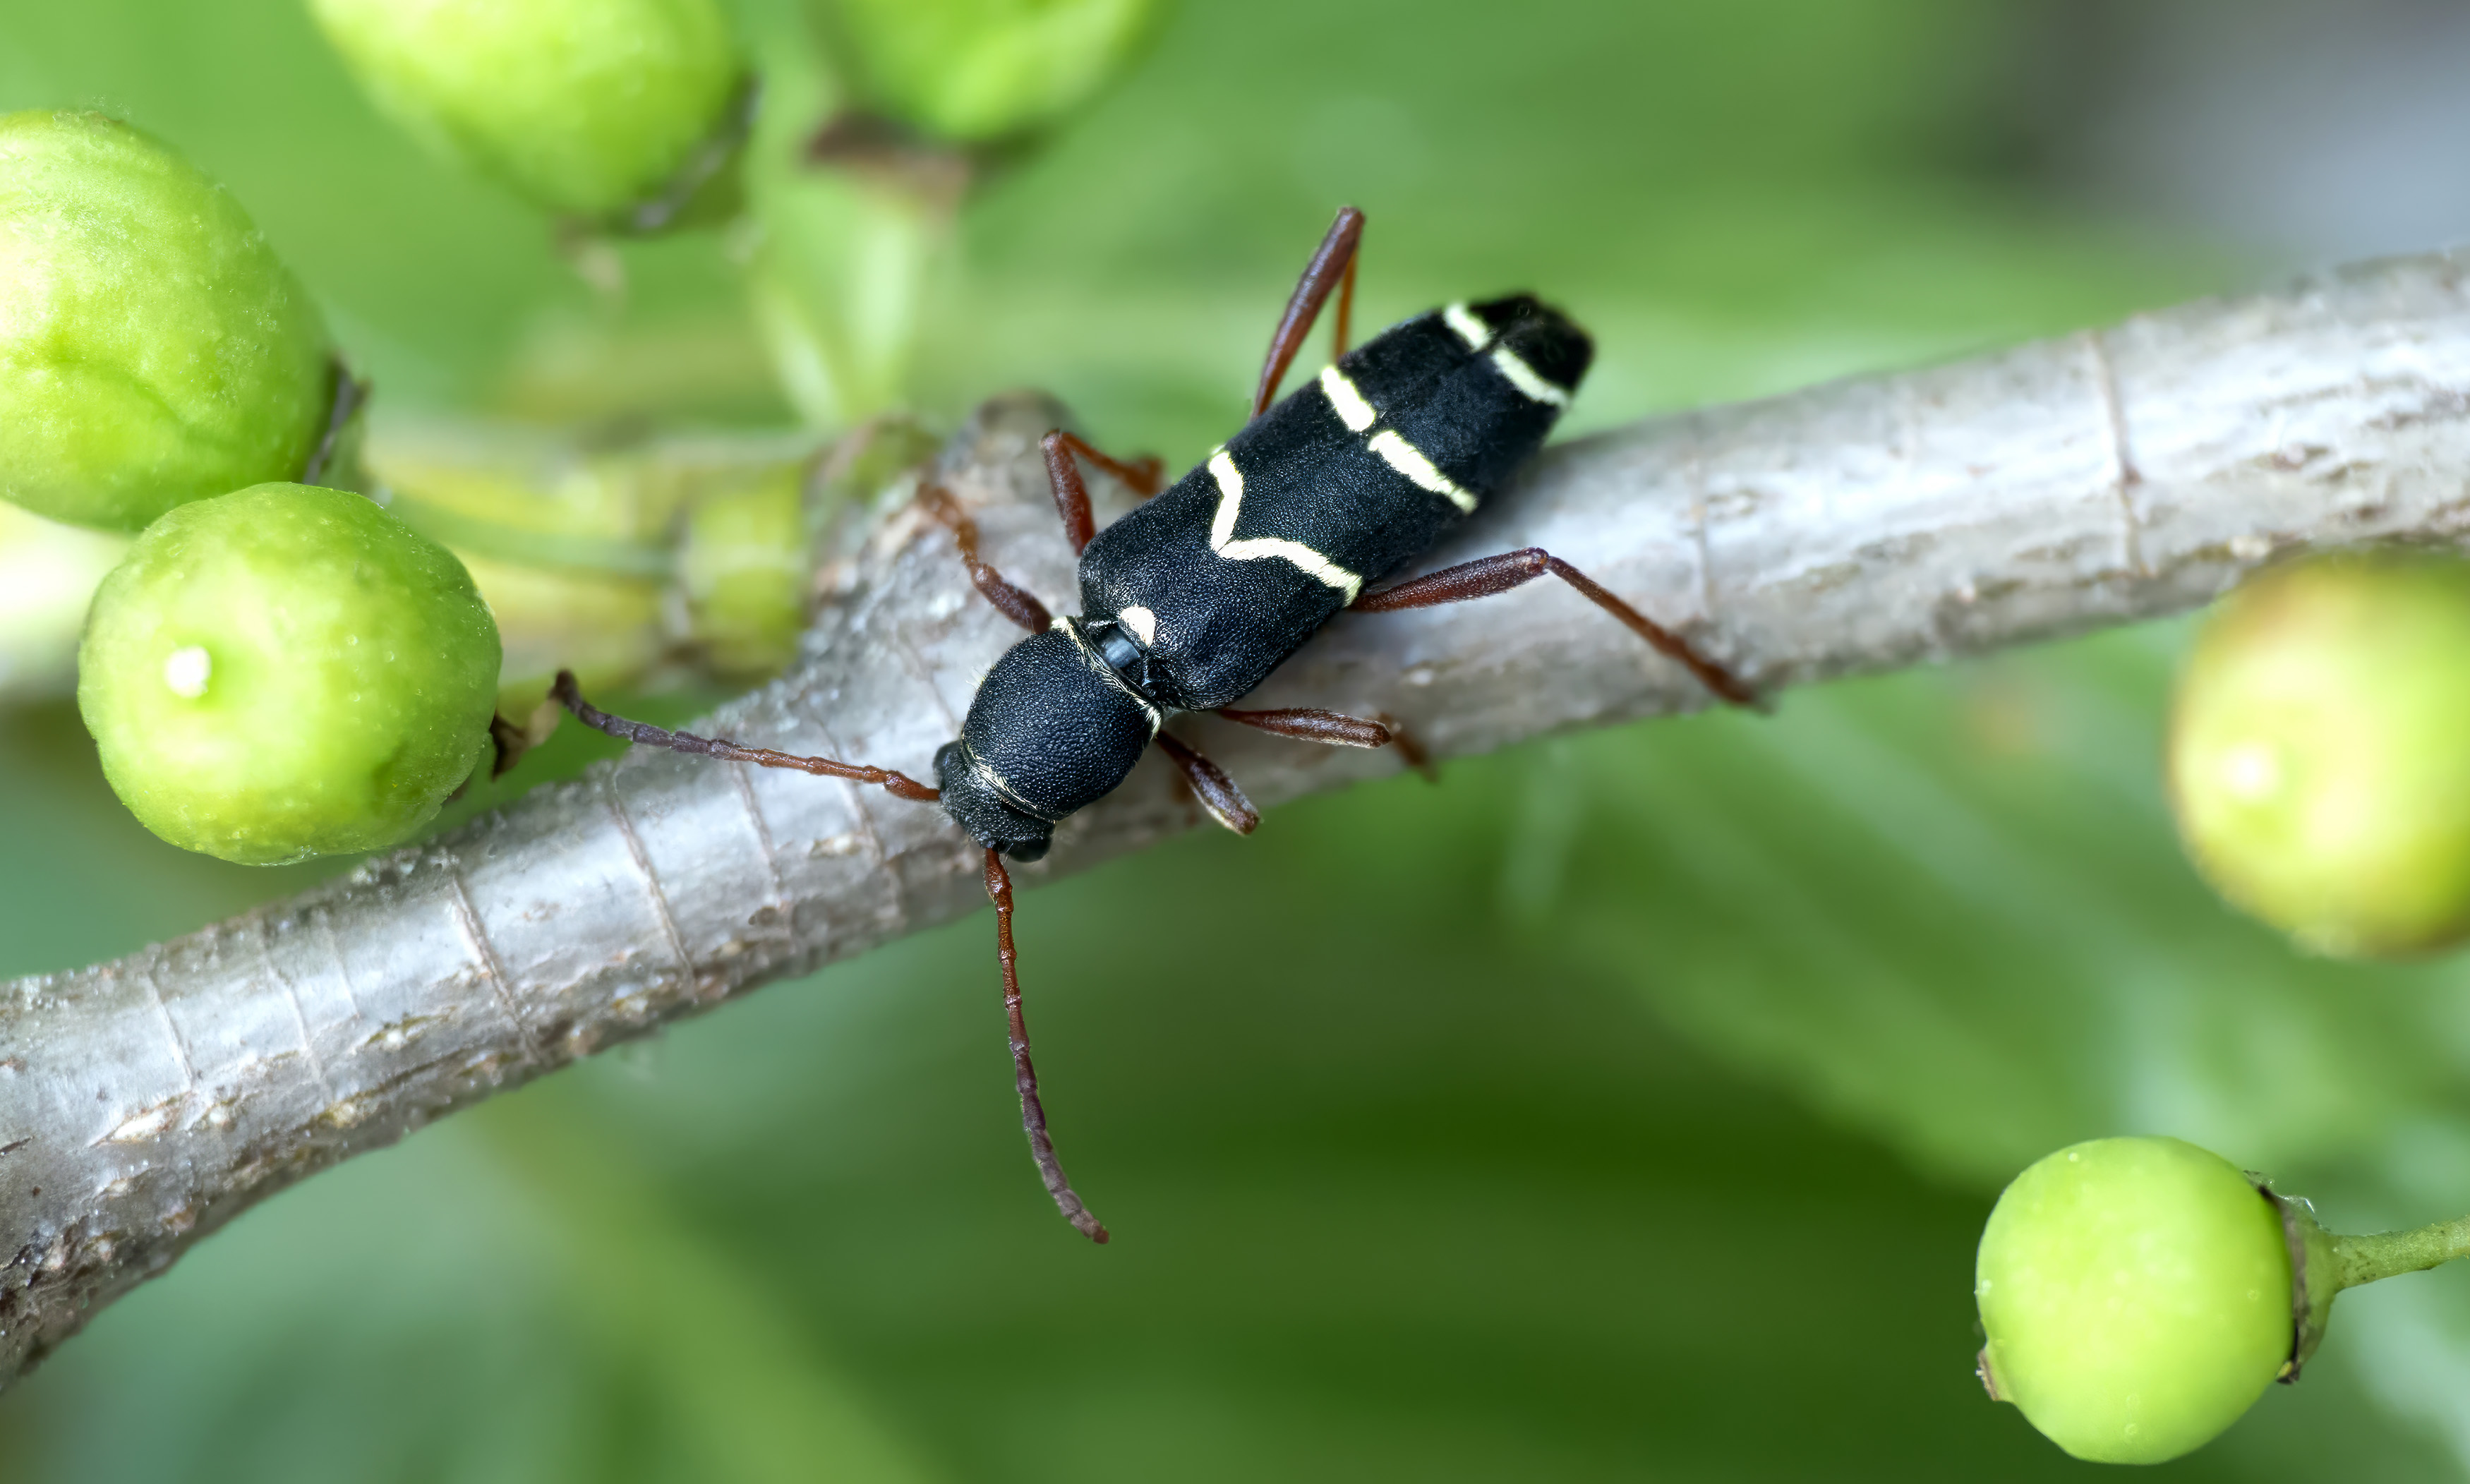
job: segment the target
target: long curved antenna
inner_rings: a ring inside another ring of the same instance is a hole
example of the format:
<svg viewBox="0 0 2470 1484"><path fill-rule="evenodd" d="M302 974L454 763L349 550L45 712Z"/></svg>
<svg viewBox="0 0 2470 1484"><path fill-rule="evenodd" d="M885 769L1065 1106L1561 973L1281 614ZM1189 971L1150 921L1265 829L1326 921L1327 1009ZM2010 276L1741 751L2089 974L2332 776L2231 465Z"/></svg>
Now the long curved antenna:
<svg viewBox="0 0 2470 1484"><path fill-rule="evenodd" d="M916 801L936 801L941 791L892 770L743 746L725 739L711 739L618 717L591 706L580 694L578 684L571 671L559 671L551 694L585 725L631 743L660 747L681 753L797 771L881 786L896 797Z"/></svg>
<svg viewBox="0 0 2470 1484"><path fill-rule="evenodd" d="M1060 1211L1074 1227L1094 1242L1105 1244L1110 1238L1106 1226L1084 1206L1065 1175L1047 1127L1025 1023L1013 932L1014 900L1009 876L999 851L989 847L985 852L984 879L986 891L996 911L998 957L1001 969L1011 1045L1024 1126L1041 1179Z"/></svg>

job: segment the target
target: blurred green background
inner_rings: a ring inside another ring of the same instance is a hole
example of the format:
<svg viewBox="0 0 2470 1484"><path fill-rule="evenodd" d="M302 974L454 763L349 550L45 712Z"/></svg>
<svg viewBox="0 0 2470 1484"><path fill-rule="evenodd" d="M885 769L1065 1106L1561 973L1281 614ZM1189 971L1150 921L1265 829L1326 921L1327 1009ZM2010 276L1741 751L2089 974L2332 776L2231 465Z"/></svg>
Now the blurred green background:
<svg viewBox="0 0 2470 1484"><path fill-rule="evenodd" d="M1076 1178L1119 1236L1096 1251L1057 1221L1022 1151L982 917L760 995L360 1159L250 1213L0 1398L0 1474L12 1480L2039 1479L2081 1471L1974 1383L1970 1253L1991 1197L2028 1160L2071 1140L2121 1131L2179 1134L2313 1194L2336 1229L2370 1230L2470 1210L2470 982L2457 961L2382 970L2306 961L2213 902L2179 858L2158 792L2159 713L2184 625L2165 624L1990 661L1788 695L1775 718L1715 716L1573 737L1278 811L1249 842L1203 833L1024 898L1020 930L1050 1106ZM1366 323L1461 294L1530 286L1569 305L1600 340L1577 427L1977 350L2268 277L2286 259L2374 235L2248 233L2234 211L2172 213L2170 178L2223 178L2181 125L2138 150L2103 99L2205 14L2237 31L2243 12L2186 0L2155 41L2119 6L1903 0L1190 2L1136 73L973 208L925 377L941 418L1009 383L1055 388L1106 444L1190 460L1231 427L1291 275L1340 200L1367 208ZM540 417L658 404L744 425L785 417L713 238L630 247L623 308L585 290L524 207L428 159L373 116L291 0L0 2L0 106L95 104L163 133L229 183L313 287L390 406ZM304 884L177 853L115 805L67 707L0 715L0 972L58 969L127 951ZM2309 1376L2175 1472L2204 1478L2452 1479L2470 1472L2470 1273L2447 1270L2350 1296ZM2361 52L2319 65L2327 88L2374 93ZM748 0L758 34L785 24L781 5Z"/></svg>

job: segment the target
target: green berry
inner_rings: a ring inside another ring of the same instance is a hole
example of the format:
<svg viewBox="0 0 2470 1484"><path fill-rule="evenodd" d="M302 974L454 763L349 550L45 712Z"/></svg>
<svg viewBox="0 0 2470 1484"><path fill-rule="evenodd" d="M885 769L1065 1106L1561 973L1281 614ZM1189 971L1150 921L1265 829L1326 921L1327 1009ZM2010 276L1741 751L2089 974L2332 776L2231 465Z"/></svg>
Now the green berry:
<svg viewBox="0 0 2470 1484"><path fill-rule="evenodd" d="M714 0L312 0L312 11L325 34L383 109L433 149L495 177L548 210L592 219L608 219L663 192L726 127L743 71L728 24Z"/></svg>
<svg viewBox="0 0 2470 1484"><path fill-rule="evenodd" d="M378 849L406 840L468 776L487 744L501 659L497 626L462 567L451 554L358 495L278 482L183 506L148 528L98 591L80 651L79 705L113 788L138 819L170 843L243 864L278 864L316 854Z"/></svg>
<svg viewBox="0 0 2470 1484"><path fill-rule="evenodd" d="M2074 1456L2101 1462L2154 1463L2179 1456L2210 1440L2242 1415L2289 1360L2294 1332L2291 1263L2279 1210L2226 1160L2174 1138L2100 1139L2058 1151L2026 1170L2003 1193L1987 1224L1978 1252L1976 1293L1984 1332L1986 1379L2038 1428Z"/></svg>
<svg viewBox="0 0 2470 1484"><path fill-rule="evenodd" d="M317 309L229 194L156 140L97 114L41 110L0 115L0 497L58 522L134 532L173 507L264 480L299 477L324 431L334 382L326 333Z"/></svg>
<svg viewBox="0 0 2470 1484"><path fill-rule="evenodd" d="M846 81L864 105L946 140L970 144L996 140L1046 127L1087 101L1137 56L1162 8L1157 0L812 0L811 8Z"/></svg>
<svg viewBox="0 0 2470 1484"><path fill-rule="evenodd" d="M2451 557L2384 550L2319 557L2263 571L2222 601L2204 625L2179 683L2171 723L2168 774L2180 832L2198 868L2229 901L2321 953L2401 956L2439 948L2470 935L2470 753L2460 743L2470 732L2470 563Z"/></svg>
<svg viewBox="0 0 2470 1484"><path fill-rule="evenodd" d="M706 496L687 515L678 569L688 606L692 635L713 667L727 674L752 676L776 672L792 659L805 620L811 576L800 467L788 466L747 487Z"/></svg>

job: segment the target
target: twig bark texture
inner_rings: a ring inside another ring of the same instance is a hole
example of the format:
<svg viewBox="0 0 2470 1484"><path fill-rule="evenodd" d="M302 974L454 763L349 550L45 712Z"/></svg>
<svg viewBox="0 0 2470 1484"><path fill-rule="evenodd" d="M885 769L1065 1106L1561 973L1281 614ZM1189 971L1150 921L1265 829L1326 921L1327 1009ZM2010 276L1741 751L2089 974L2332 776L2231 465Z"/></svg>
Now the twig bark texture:
<svg viewBox="0 0 2470 1484"><path fill-rule="evenodd" d="M205 1233L282 1185L457 1108L676 1017L982 906L977 851L935 808L813 777L641 751L431 843L369 863L343 882L109 964L0 986L0 1380L14 1375ZM2340 271L2271 296L2199 305L1935 370L1840 383L1768 401L1659 418L1551 450L1429 565L1533 545L1567 557L1764 689L2047 638L2199 604L2274 553L2385 537L2453 543L2470 522L2470 256L2427 256ZM1696 684L1558 584L1538 584L1479 605L1339 619L1249 704L1320 706L1400 718L1434 755L1476 754L1535 735L1705 705ZM693 730L930 775L986 667L1018 634L972 592L943 527L903 510L846 545L803 661L784 678ZM1034 441L1060 413L1038 398L993 403L947 455L943 479L979 516L990 559L1062 613L1076 591ZM1398 768L1395 756L1285 742L1208 718L1175 722L1266 804ZM1146 845L1200 818L1153 759L1116 796L1069 823L1034 880Z"/></svg>

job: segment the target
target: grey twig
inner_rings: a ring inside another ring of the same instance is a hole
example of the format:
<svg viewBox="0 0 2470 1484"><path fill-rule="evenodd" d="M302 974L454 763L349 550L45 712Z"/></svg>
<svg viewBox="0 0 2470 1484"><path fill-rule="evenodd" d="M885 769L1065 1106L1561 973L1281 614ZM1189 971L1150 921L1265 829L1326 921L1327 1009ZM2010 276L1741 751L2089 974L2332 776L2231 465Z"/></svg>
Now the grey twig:
<svg viewBox="0 0 2470 1484"><path fill-rule="evenodd" d="M977 851L937 811L861 785L641 751L431 843L369 863L343 882L119 962L0 989L0 1379L19 1373L109 1301L271 1190L505 1087L757 985L981 908ZM2197 605L2275 552L2377 539L2456 542L2470 509L2470 314L2460 256L2426 256L2341 271L2269 296L2199 305L1964 363L1641 423L1551 451L1431 563L1533 545L1564 556L1764 689L2034 640ZM1559 584L1536 584L1479 605L1339 619L1251 702L1396 716L1433 755L1470 754L1565 729L1697 707L1708 698L1690 678ZM1018 633L973 593L943 525L901 509L851 543L825 576L828 595L804 659L784 679L698 723L696 731L928 775L983 669ZM1039 399L995 403L948 454L941 480L978 515L990 559L1060 613L1076 591L1034 441L1060 413ZM1399 768L1394 752L1312 747L1199 716L1176 722L1265 805ZM1117 795L1068 823L1036 879L1142 846L1200 818L1153 760ZM988 1034L998 1032L990 955Z"/></svg>

